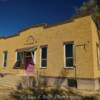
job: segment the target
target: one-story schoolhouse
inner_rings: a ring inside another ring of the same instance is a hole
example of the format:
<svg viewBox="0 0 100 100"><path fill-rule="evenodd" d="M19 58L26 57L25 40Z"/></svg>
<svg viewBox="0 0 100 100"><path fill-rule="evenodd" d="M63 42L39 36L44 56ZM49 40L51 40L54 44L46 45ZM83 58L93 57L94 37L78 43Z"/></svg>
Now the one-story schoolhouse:
<svg viewBox="0 0 100 100"><path fill-rule="evenodd" d="M26 28L20 31L14 35L6 37L0 37L0 72L5 73L11 73L22 76L27 75L35 76L38 74L41 78L42 79L47 79L48 85L48 86L52 86L53 85L60 80L63 80L61 84L62 86L69 87L74 87L80 89L88 89L95 90L100 88L100 36L99 31L95 23L90 15L85 15L87 16L79 16L75 17L70 20L55 24L50 26L46 24L36 25Z"/></svg>

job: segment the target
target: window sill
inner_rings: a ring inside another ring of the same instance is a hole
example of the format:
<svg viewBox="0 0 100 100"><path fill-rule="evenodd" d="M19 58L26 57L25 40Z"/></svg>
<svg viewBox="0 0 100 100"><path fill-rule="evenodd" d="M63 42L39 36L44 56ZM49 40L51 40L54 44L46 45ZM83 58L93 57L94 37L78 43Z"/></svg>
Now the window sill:
<svg viewBox="0 0 100 100"><path fill-rule="evenodd" d="M76 67L73 66L71 67L64 67L64 69L74 69Z"/></svg>
<svg viewBox="0 0 100 100"><path fill-rule="evenodd" d="M40 67L40 69L47 69L47 67Z"/></svg>

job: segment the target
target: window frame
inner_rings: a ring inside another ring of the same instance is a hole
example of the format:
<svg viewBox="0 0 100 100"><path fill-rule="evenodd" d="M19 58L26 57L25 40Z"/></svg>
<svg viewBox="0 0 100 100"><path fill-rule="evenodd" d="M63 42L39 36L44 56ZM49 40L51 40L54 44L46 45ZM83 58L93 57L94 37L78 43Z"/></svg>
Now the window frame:
<svg viewBox="0 0 100 100"><path fill-rule="evenodd" d="M22 53L22 56L25 56L23 54L23 52L21 52L16 51L16 55L15 64L14 68L17 69L24 69L24 62L21 60L18 60L18 55L19 54L17 53ZM17 66L18 62L20 62L19 66ZM21 57L21 55L20 54L19 55ZM23 58L20 58L21 59Z"/></svg>
<svg viewBox="0 0 100 100"><path fill-rule="evenodd" d="M48 62L47 64L48 60L48 46L46 44L45 46L41 46L40 49L40 68L44 68L43 69L47 68ZM47 58L42 58L42 48L46 48L47 50L47 55L46 53ZM46 66L42 66L42 61L45 60L46 60Z"/></svg>
<svg viewBox="0 0 100 100"><path fill-rule="evenodd" d="M7 67L7 63L8 57L8 51L6 50L4 51L3 52L3 67ZM5 57L5 52L7 53L6 56L6 60ZM5 63L6 63L6 64L5 65Z"/></svg>
<svg viewBox="0 0 100 100"><path fill-rule="evenodd" d="M16 51L16 63L17 63L21 60L18 60L18 56L20 56L20 54L18 53L21 53ZM17 67L15 68L20 68L20 66L15 66ZM19 65L22 63L20 61L20 64Z"/></svg>
<svg viewBox="0 0 100 100"><path fill-rule="evenodd" d="M74 47L74 42L70 41L72 42L65 42L64 45L64 68L69 69L73 69L74 67L74 51L75 45ZM66 45L69 45L67 44L72 44L73 57L67 57L66 56ZM71 66L67 66L66 64L67 62L66 61L67 59L71 59L72 58L73 60L73 65Z"/></svg>

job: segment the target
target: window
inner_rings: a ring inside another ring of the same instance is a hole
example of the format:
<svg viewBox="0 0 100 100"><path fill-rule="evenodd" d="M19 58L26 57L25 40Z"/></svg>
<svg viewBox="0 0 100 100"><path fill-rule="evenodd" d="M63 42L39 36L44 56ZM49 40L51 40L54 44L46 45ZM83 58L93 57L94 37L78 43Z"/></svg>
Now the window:
<svg viewBox="0 0 100 100"><path fill-rule="evenodd" d="M77 80L75 79L68 79L68 86L71 87L77 87Z"/></svg>
<svg viewBox="0 0 100 100"><path fill-rule="evenodd" d="M47 67L47 47L41 47L41 67Z"/></svg>
<svg viewBox="0 0 100 100"><path fill-rule="evenodd" d="M65 44L64 47L65 51L64 49L65 52L64 57L65 55L64 59L65 57L65 65L64 63L65 67L73 67L73 44L71 43L67 43L69 44Z"/></svg>
<svg viewBox="0 0 100 100"><path fill-rule="evenodd" d="M7 56L8 52L6 51L4 51L3 55L4 53L4 59L3 66L6 67L7 65Z"/></svg>
<svg viewBox="0 0 100 100"><path fill-rule="evenodd" d="M100 49L99 44L96 44L97 52L97 65L100 70Z"/></svg>
<svg viewBox="0 0 100 100"><path fill-rule="evenodd" d="M14 67L15 68L20 68L23 64L23 53L21 52L16 52L16 63Z"/></svg>

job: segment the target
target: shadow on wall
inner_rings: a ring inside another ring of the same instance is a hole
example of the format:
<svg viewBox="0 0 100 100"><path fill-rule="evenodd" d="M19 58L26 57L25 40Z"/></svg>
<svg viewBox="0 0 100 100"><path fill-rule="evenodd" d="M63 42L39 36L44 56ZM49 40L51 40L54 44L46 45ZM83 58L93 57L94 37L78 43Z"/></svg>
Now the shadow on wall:
<svg viewBox="0 0 100 100"><path fill-rule="evenodd" d="M51 80L52 78L46 77L46 75L45 71L40 71L38 77L39 84L40 83L44 84L48 86L49 82L50 83L52 84L51 86L52 88L52 86L57 88L61 88L63 83L64 83L64 81L67 86L67 81L66 76L67 76L69 72L70 71L62 68L58 76L53 78L54 80ZM52 81L52 82L51 83L51 81Z"/></svg>
<svg viewBox="0 0 100 100"><path fill-rule="evenodd" d="M61 88L63 83L66 81L67 82L65 75L66 76L67 76L69 72L68 70L62 69L59 74L59 75L55 80L54 84L56 87L57 88ZM66 84L67 84L67 83L66 82Z"/></svg>

